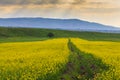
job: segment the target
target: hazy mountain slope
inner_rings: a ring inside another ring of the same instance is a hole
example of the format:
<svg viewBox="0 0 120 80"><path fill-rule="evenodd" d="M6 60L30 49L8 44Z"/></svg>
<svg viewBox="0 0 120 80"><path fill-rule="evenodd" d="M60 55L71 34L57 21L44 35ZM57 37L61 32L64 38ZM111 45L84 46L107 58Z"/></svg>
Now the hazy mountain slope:
<svg viewBox="0 0 120 80"><path fill-rule="evenodd" d="M101 25L103 24L93 23L89 22L76 19L57 19L41 18L7 18L5 19L0 19L0 26L4 26L19 27L28 27L41 28L45 28L58 29L73 30L77 30L77 31L81 30L92 31L109 31L107 30L112 31L117 30L119 29L120 31L120 29L118 28L114 28L116 27Z"/></svg>

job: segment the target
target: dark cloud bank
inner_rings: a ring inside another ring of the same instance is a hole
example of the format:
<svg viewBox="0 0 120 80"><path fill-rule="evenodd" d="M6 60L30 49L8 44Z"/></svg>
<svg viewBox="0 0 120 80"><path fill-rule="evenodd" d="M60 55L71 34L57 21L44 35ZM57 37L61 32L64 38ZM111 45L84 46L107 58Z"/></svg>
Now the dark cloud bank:
<svg viewBox="0 0 120 80"><path fill-rule="evenodd" d="M25 5L32 4L39 5L50 4L54 4L52 5L57 4L64 4L68 3L73 4L80 4L85 2L85 0L73 0L73 2L69 2L72 0L64 1L66 0L0 0L0 5Z"/></svg>

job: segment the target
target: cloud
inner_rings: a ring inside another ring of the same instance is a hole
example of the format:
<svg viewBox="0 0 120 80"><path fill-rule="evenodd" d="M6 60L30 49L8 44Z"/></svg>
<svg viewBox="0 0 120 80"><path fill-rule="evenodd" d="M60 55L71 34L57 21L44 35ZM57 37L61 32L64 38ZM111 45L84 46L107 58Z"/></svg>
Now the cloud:
<svg viewBox="0 0 120 80"><path fill-rule="evenodd" d="M54 5L59 4L80 4L85 2L87 0L0 0L0 5L27 5L31 4L40 5L50 4Z"/></svg>

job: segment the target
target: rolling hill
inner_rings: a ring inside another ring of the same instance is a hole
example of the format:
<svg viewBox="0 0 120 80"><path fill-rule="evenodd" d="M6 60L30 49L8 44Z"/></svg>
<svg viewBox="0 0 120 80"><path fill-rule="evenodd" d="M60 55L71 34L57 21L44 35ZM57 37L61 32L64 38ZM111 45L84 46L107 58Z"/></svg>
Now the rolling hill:
<svg viewBox="0 0 120 80"><path fill-rule="evenodd" d="M53 39L54 38L68 38L72 37L76 38L77 37L88 40L92 41L96 40L101 41L99 40L106 41L120 41L120 34L118 33L113 34L115 33L106 33L94 32L76 31L59 30L52 29L48 29L32 28L10 28L0 27L0 42L8 42L15 41L13 42L17 41L21 41L22 38L22 41L36 41L36 40L38 41L42 39L42 40L47 38L48 40L48 33L53 33L54 35Z"/></svg>

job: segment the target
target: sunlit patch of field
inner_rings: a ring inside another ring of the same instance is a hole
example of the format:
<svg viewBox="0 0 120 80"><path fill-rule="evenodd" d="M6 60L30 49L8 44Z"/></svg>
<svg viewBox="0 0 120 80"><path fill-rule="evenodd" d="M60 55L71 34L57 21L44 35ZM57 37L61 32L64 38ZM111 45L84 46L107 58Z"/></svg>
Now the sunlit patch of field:
<svg viewBox="0 0 120 80"><path fill-rule="evenodd" d="M65 66L68 61L69 54L69 50L67 45L68 41L67 39L62 39L63 38L59 39L53 39L44 41L28 42L23 42L5 43L0 43L0 80L7 80L5 79L12 80L46 80L57 80L58 76L59 75L60 75L62 70L63 70Z"/></svg>
<svg viewBox="0 0 120 80"><path fill-rule="evenodd" d="M109 65L109 69L106 71L101 72L103 73L97 73L94 78L96 80L120 80L120 42L116 42L104 41L89 41L77 38L72 38L72 41L74 45L76 45L77 48L81 51L85 53L91 54L97 58L100 58L102 61L104 63L108 65ZM86 62L88 62L87 60Z"/></svg>

